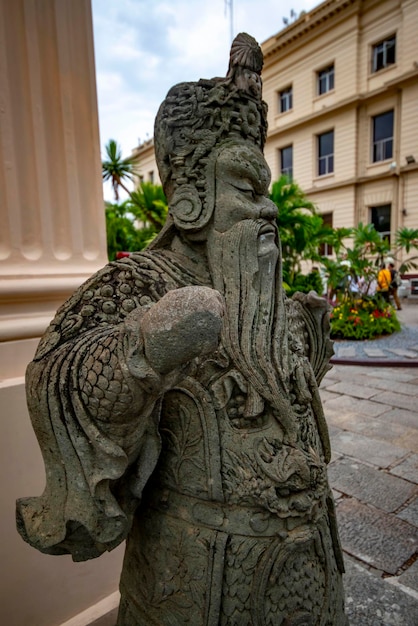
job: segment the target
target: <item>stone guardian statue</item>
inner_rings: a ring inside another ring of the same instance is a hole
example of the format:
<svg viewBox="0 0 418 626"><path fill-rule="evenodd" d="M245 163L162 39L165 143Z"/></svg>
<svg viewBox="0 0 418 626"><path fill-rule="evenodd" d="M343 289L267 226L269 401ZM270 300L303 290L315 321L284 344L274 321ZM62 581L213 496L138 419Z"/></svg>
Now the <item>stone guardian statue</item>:
<svg viewBox="0 0 418 626"><path fill-rule="evenodd" d="M227 76L173 86L160 108L155 123L155 151L170 211L166 225L148 250L109 264L86 282L58 311L27 370L28 406L46 465L46 489L40 497L21 498L17 504L17 525L23 539L42 552L57 555L70 553L75 561L93 558L127 540L122 576L118 626L245 626L345 626L342 581L343 563L326 469L331 449L318 389L332 353L326 302L313 293L286 298L282 288L280 243L275 221L277 208L267 197L271 174L262 153L267 131L267 108L261 97L262 52L254 38L242 33L233 42Z"/></svg>

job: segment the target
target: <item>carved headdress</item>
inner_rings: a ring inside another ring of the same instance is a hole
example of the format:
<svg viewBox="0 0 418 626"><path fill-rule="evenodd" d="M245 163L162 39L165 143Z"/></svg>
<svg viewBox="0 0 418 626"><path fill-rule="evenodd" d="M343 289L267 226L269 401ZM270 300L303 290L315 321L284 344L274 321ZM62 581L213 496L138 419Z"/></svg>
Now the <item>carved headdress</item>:
<svg viewBox="0 0 418 626"><path fill-rule="evenodd" d="M212 179L217 155L221 147L230 142L249 142L263 149L267 130L267 105L261 99L261 72L263 64L263 55L260 47L254 38L242 32L235 39L231 48L229 67L226 78L201 79L197 82L181 83L170 89L158 112L155 124L155 151L161 179L175 225L184 230L197 231L204 227L210 219L214 208L213 185L206 182Z"/></svg>

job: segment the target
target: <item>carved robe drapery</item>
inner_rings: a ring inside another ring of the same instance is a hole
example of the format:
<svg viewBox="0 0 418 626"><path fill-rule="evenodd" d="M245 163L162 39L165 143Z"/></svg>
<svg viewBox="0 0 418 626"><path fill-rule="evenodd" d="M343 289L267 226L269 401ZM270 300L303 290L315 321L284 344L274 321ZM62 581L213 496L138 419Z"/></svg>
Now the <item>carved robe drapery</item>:
<svg viewBox="0 0 418 626"><path fill-rule="evenodd" d="M51 554L71 553L75 561L95 557L129 537L121 585L120 626L147 624L343 624L342 592L334 588L337 568L342 569L332 503L324 467L329 460L329 443L317 386L326 369L330 353L325 310L301 295L282 303L289 330L283 350L287 355L289 415L283 416L267 401L257 417L245 414L252 387L221 346L214 356L199 360L161 377L146 361L137 322L149 307L171 289L205 283L172 254L155 250L110 264L84 285L57 313L28 370L28 404L45 460L47 487L42 497L21 499L18 505L18 527L24 538L41 551ZM283 434L292 431L291 441Z"/></svg>

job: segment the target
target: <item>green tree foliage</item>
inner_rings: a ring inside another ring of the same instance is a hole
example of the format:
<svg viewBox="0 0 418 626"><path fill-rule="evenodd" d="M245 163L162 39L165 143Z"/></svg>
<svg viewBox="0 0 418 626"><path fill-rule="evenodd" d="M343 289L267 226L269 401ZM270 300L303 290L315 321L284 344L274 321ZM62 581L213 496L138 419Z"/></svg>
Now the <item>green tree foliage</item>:
<svg viewBox="0 0 418 626"><path fill-rule="evenodd" d="M143 249L152 240L156 233L154 227L145 227L141 229L136 228L134 216L130 212L127 202L120 204L114 204L106 202L105 209L107 236L107 248L109 260L115 260L116 256L118 252L131 252Z"/></svg>
<svg viewBox="0 0 418 626"><path fill-rule="evenodd" d="M152 225L157 232L162 228L166 220L168 209L167 201L165 195L161 186L148 182L142 182L136 190L130 193L130 197L127 202L131 213L135 216L138 221Z"/></svg>
<svg viewBox="0 0 418 626"><path fill-rule="evenodd" d="M132 157L122 158L122 153L120 148L114 139L110 139L105 148L106 153L106 157L102 162L102 175L103 181L110 181L113 189L116 201L119 201L119 188L122 188L130 196L130 192L126 186L126 181L134 181L134 169L135 159Z"/></svg>
<svg viewBox="0 0 418 626"><path fill-rule="evenodd" d="M418 250L418 229L412 229L404 227L395 232L395 245L396 247L393 255L395 259L399 251L403 248L408 255L411 250ZM414 257L410 257L406 262L402 263L399 268L400 273L404 273L412 269L416 269L418 266L416 262L418 260L418 256L416 254Z"/></svg>
<svg viewBox="0 0 418 626"><path fill-rule="evenodd" d="M332 228L323 224L322 218L297 184L283 175L273 186L270 197L278 207L277 221L282 245L284 286L289 296L296 291L308 292L311 288L322 294L320 275L318 271L305 275L301 273L302 261L311 261L321 267L326 276L331 297L337 296L337 305L333 312L331 323L333 335L339 337L364 339L399 330L400 326L393 308L379 296L364 295L355 287L360 279L363 291L367 292L374 282L383 263L389 258L393 258L401 273L417 267L415 255L400 265L397 261L400 251L405 250L408 254L418 247L418 229L402 228L395 233L392 245L376 231L372 224L360 224L355 228ZM333 257L320 256L320 244L327 244L333 248Z"/></svg>
<svg viewBox="0 0 418 626"><path fill-rule="evenodd" d="M381 238L380 233L376 231L373 224L359 224L356 228L346 229L334 229L334 238L329 241L334 247L335 258L324 257L314 259L320 261L325 269L330 289L332 294L338 293L343 297L350 299L355 297L350 288L350 283L361 278L365 279L366 289L375 280L380 269L388 258L393 258L396 265L398 253L403 249L408 253L414 249L418 249L418 230L404 228L397 231L394 238L395 244L392 248L387 238ZM410 258L399 266L399 272L404 273L412 268L416 268L416 256Z"/></svg>
<svg viewBox="0 0 418 626"><path fill-rule="evenodd" d="M151 242L161 229L164 224L168 210L168 206L161 186L150 183L142 183L136 191L132 192L127 200L119 204L105 203L108 253L109 259L114 260L118 252L130 252L142 250Z"/></svg>
<svg viewBox="0 0 418 626"><path fill-rule="evenodd" d="M301 264L303 260L311 259L315 256L321 237L328 234L328 227L324 227L322 219L317 213L315 205L309 201L297 183L285 175L282 175L279 180L273 183L270 198L278 207L277 223L279 230L281 242L283 263L283 279L286 290L289 295L298 290L306 292L312 289L322 292L320 276L317 272L304 276L301 272Z"/></svg>
<svg viewBox="0 0 418 626"><path fill-rule="evenodd" d="M148 182L142 182L137 189L130 191L126 186L126 181L134 181L134 171L135 159L131 157L123 159L120 148L115 140L111 139L106 146L106 158L102 163L102 176L104 181L110 181L114 190L115 200L119 201L119 188L123 189L128 195L128 199L121 203L105 203L108 252L109 259L114 260L118 252L131 252L141 250L147 246L161 229L165 222L168 211L168 207L165 195L161 186Z"/></svg>

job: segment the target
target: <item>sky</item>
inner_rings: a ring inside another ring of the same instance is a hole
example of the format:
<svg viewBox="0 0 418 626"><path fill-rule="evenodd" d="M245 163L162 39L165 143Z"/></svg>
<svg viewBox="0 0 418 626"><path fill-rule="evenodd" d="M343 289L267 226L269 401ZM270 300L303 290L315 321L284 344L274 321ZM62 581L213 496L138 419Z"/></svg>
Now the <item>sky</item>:
<svg viewBox="0 0 418 626"><path fill-rule="evenodd" d="M292 13L297 16L303 11L308 11L320 4L318 0L92 0L94 41L101 151L104 158L104 147L109 139L115 139L121 148L123 156L128 156L137 145L152 137L154 121L159 106L172 86L180 82L226 75L231 41L231 5L232 9L232 35L245 31L261 43L284 28L283 18L292 21ZM105 188L105 198L111 200L109 189Z"/></svg>

